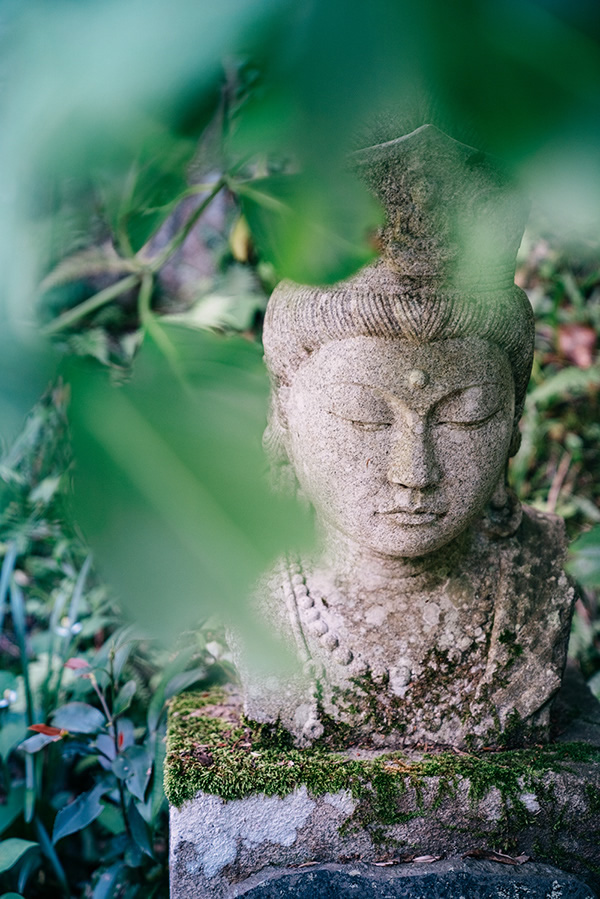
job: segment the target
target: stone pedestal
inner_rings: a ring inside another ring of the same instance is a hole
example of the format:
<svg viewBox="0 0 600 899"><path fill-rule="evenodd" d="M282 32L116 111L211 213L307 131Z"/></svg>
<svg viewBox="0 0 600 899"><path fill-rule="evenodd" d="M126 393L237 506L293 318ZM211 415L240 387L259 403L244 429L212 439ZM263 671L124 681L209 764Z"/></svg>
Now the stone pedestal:
<svg viewBox="0 0 600 899"><path fill-rule="evenodd" d="M240 698L233 688L201 694L185 694L173 702L170 717L165 787L171 804L171 899L257 897L403 897L547 897L593 897L600 886L600 707L584 685L571 676L557 705L556 740L550 745L497 752L417 751L384 753L360 746L337 752L321 747L296 749L284 732L271 727L252 726L240 719Z"/></svg>

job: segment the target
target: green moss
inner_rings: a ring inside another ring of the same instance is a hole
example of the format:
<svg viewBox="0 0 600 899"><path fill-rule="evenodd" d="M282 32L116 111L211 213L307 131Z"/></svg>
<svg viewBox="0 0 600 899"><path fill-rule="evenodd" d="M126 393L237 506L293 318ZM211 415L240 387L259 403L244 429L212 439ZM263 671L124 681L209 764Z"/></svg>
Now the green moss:
<svg viewBox="0 0 600 899"><path fill-rule="evenodd" d="M412 760L396 752L384 754L374 759L357 759L319 747L306 749L295 748L286 732L276 726L254 725L236 716L232 706L223 705L225 698L223 691L216 690L206 693L187 693L175 698L170 708L165 781L165 789L170 803L178 807L201 790L228 800L239 799L258 793L285 796L303 783L314 796L346 789L359 801L354 821L362 826L396 824L423 812L422 792L427 778L439 778L434 808L447 796L455 795L460 778L468 780L470 797L474 804L496 787L514 815L532 817L519 798L523 791L543 792L542 776L549 771L562 772L571 762L600 761L600 750L585 743L550 744L529 749L461 754L446 751ZM413 811L400 810L400 799L409 788L415 789L417 808Z"/></svg>
<svg viewBox="0 0 600 899"><path fill-rule="evenodd" d="M498 637L499 642L504 645L505 645L508 651L510 659L514 660L524 653L522 646L516 642L516 634L508 629L504 629Z"/></svg>
<svg viewBox="0 0 600 899"><path fill-rule="evenodd" d="M600 790L592 784L587 784L585 787L585 791L589 813L594 814L600 814Z"/></svg>

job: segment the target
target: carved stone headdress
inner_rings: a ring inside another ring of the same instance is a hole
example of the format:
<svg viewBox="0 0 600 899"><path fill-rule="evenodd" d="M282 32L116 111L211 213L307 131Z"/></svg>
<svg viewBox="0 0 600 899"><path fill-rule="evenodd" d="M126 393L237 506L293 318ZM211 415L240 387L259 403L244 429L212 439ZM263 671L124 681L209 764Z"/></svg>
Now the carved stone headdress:
<svg viewBox="0 0 600 899"><path fill-rule="evenodd" d="M507 354L515 381L515 429L521 415L533 356L534 325L532 309L524 292L514 284L515 261L529 209L506 175L487 155L458 142L431 125L424 125L409 135L356 152L350 163L384 206L385 222L377 236L382 255L348 280L326 287L310 287L284 281L275 289L267 307L264 331L265 358L273 381L273 402L265 442L272 455L279 453L282 408L277 395L291 384L296 369L319 347L333 340L365 335L423 343L449 338L477 336L495 343Z"/></svg>

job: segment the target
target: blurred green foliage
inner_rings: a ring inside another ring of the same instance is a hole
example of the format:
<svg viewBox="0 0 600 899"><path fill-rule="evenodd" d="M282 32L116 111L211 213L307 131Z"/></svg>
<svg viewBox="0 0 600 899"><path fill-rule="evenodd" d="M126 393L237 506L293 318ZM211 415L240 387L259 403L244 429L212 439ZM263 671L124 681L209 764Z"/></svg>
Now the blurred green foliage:
<svg viewBox="0 0 600 899"><path fill-rule="evenodd" d="M277 505L266 490L260 444L267 385L260 358L260 322L267 294L280 277L325 284L350 275L374 255L371 237L381 214L345 166L348 151L433 123L459 140L500 156L534 197L545 218L523 247L520 275L539 317L537 355L514 479L527 502L564 515L572 535L588 530L573 546L571 570L584 584L576 615L573 648L592 685L600 666L600 631L596 593L600 567L600 516L597 334L600 328L600 274L597 239L600 204L600 17L596 6L548 0L373 1L345 0L85 0L0 5L0 428L4 439L0 463L0 717L1 731L0 884L27 896L147 897L166 894L166 823L160 776L164 709L169 697L192 683L220 676L227 663L218 633L200 629L173 657L124 624L122 611L165 640L218 610L254 632L243 602L250 583L275 553L307 532L299 509ZM89 561L88 541L118 596L120 609ZM265 637L254 633L255 647L265 652Z"/></svg>

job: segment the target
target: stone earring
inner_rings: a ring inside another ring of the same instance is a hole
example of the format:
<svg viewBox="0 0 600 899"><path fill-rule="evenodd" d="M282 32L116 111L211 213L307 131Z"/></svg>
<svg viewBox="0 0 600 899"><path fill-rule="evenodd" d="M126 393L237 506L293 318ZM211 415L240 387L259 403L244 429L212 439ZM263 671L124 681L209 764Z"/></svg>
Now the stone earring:
<svg viewBox="0 0 600 899"><path fill-rule="evenodd" d="M494 492L486 508L482 524L487 535L493 538L503 538L513 536L519 528L522 518L522 506L515 492L507 483L507 473L506 470L499 480Z"/></svg>

